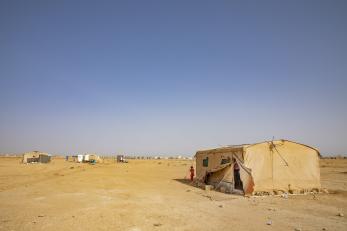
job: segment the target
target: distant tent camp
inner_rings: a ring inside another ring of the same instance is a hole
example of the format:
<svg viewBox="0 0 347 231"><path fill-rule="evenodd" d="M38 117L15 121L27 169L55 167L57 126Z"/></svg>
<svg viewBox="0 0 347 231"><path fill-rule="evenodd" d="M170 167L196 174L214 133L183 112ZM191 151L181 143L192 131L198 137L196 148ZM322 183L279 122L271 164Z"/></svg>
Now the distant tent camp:
<svg viewBox="0 0 347 231"><path fill-rule="evenodd" d="M23 154L23 157L22 162L25 163L49 163L51 160L51 156L49 154L37 151L33 151L31 152L27 152Z"/></svg>
<svg viewBox="0 0 347 231"><path fill-rule="evenodd" d="M296 193L301 193L313 190L317 190L321 188L320 179L319 159L320 155L318 150L309 146L287 140L278 140L274 141L269 141L253 144L236 145L196 152L196 172L197 180L207 184L214 185L217 190L228 192L228 193L241 192L247 195L251 194L258 195L287 192Z"/></svg>
<svg viewBox="0 0 347 231"><path fill-rule="evenodd" d="M81 163L82 162L87 163L91 162L92 163L102 163L103 159L99 156L95 154L87 154L83 155L81 154L77 154L79 155L72 156L73 160L73 161Z"/></svg>

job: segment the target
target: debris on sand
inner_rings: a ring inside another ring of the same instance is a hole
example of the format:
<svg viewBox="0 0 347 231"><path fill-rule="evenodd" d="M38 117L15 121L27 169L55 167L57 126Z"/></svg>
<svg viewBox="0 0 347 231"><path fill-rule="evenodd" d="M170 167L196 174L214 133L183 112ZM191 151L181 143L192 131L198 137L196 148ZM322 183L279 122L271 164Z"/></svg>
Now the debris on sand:
<svg viewBox="0 0 347 231"><path fill-rule="evenodd" d="M213 200L211 196L207 195L202 195L202 196L207 198L212 201Z"/></svg>
<svg viewBox="0 0 347 231"><path fill-rule="evenodd" d="M270 220L269 220L265 223L268 225L272 225L272 221Z"/></svg>
<svg viewBox="0 0 347 231"><path fill-rule="evenodd" d="M288 193L283 193L281 196L282 198L287 199L288 199Z"/></svg>
<svg viewBox="0 0 347 231"><path fill-rule="evenodd" d="M38 217L44 217L44 215L38 215Z"/></svg>
<svg viewBox="0 0 347 231"><path fill-rule="evenodd" d="M338 215L336 216L343 217L344 217L344 214L342 213L338 213Z"/></svg>
<svg viewBox="0 0 347 231"><path fill-rule="evenodd" d="M74 169L73 165L71 168L70 166L70 169Z"/></svg>
<svg viewBox="0 0 347 231"><path fill-rule="evenodd" d="M218 207L223 208L223 205L219 205Z"/></svg>
<svg viewBox="0 0 347 231"><path fill-rule="evenodd" d="M302 231L302 229L300 228L296 228L293 230L298 231Z"/></svg>
<svg viewBox="0 0 347 231"><path fill-rule="evenodd" d="M161 223L155 223L152 225L158 227L162 225Z"/></svg>

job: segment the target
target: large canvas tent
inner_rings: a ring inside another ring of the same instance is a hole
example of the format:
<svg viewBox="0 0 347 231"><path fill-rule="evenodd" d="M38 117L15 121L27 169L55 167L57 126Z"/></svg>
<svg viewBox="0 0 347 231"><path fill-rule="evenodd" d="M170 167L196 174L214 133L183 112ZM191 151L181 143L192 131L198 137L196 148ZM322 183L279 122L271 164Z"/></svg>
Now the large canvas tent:
<svg viewBox="0 0 347 231"><path fill-rule="evenodd" d="M51 156L49 154L37 151L33 151L31 152L27 152L23 154L23 157L22 162L25 163L49 163L51 160Z"/></svg>
<svg viewBox="0 0 347 231"><path fill-rule="evenodd" d="M222 189L227 192L232 193L239 189L245 194L250 194L257 195L266 192L271 194L281 192L301 193L308 191L320 189L320 178L319 159L320 155L318 150L309 146L287 140L277 140L275 141L269 141L253 144L236 145L202 151L198 151L195 156L196 158L196 172L197 180L214 186L218 189ZM240 184L236 185L239 181Z"/></svg>

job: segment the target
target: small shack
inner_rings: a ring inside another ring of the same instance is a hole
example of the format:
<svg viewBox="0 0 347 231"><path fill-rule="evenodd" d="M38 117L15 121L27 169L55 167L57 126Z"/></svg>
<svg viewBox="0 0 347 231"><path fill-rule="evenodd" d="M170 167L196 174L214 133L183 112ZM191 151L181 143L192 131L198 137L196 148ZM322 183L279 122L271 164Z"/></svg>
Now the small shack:
<svg viewBox="0 0 347 231"><path fill-rule="evenodd" d="M117 155L117 162L123 163L127 163L126 159L125 159L124 155Z"/></svg>
<svg viewBox="0 0 347 231"><path fill-rule="evenodd" d="M218 190L230 193L240 193L248 195L253 194L253 195L276 194L285 192L296 193L303 193L309 191L321 189L319 161L320 154L318 150L310 146L287 140L277 140L275 141L266 141L254 144L233 145L214 149L199 151L195 154L196 160L196 175L198 181L207 184L212 185Z"/></svg>
<svg viewBox="0 0 347 231"><path fill-rule="evenodd" d="M83 163L84 158L85 157L81 154L78 154L77 156L77 160L76 158L77 162L81 163L82 161Z"/></svg>
<svg viewBox="0 0 347 231"><path fill-rule="evenodd" d="M99 158L101 157L95 154L89 154L89 162L96 163L102 163L103 159L102 161L102 158Z"/></svg>
<svg viewBox="0 0 347 231"><path fill-rule="evenodd" d="M38 151L34 151L30 152L27 152L23 154L22 163L49 163L51 160L51 156L47 153L42 152Z"/></svg>

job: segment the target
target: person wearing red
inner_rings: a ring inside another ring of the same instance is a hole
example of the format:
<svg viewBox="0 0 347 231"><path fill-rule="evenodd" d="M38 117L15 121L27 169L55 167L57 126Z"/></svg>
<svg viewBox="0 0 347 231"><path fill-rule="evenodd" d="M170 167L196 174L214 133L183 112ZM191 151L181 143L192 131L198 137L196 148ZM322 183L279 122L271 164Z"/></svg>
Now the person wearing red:
<svg viewBox="0 0 347 231"><path fill-rule="evenodd" d="M193 181L194 175L195 170L194 169L192 165L190 168L190 180Z"/></svg>

